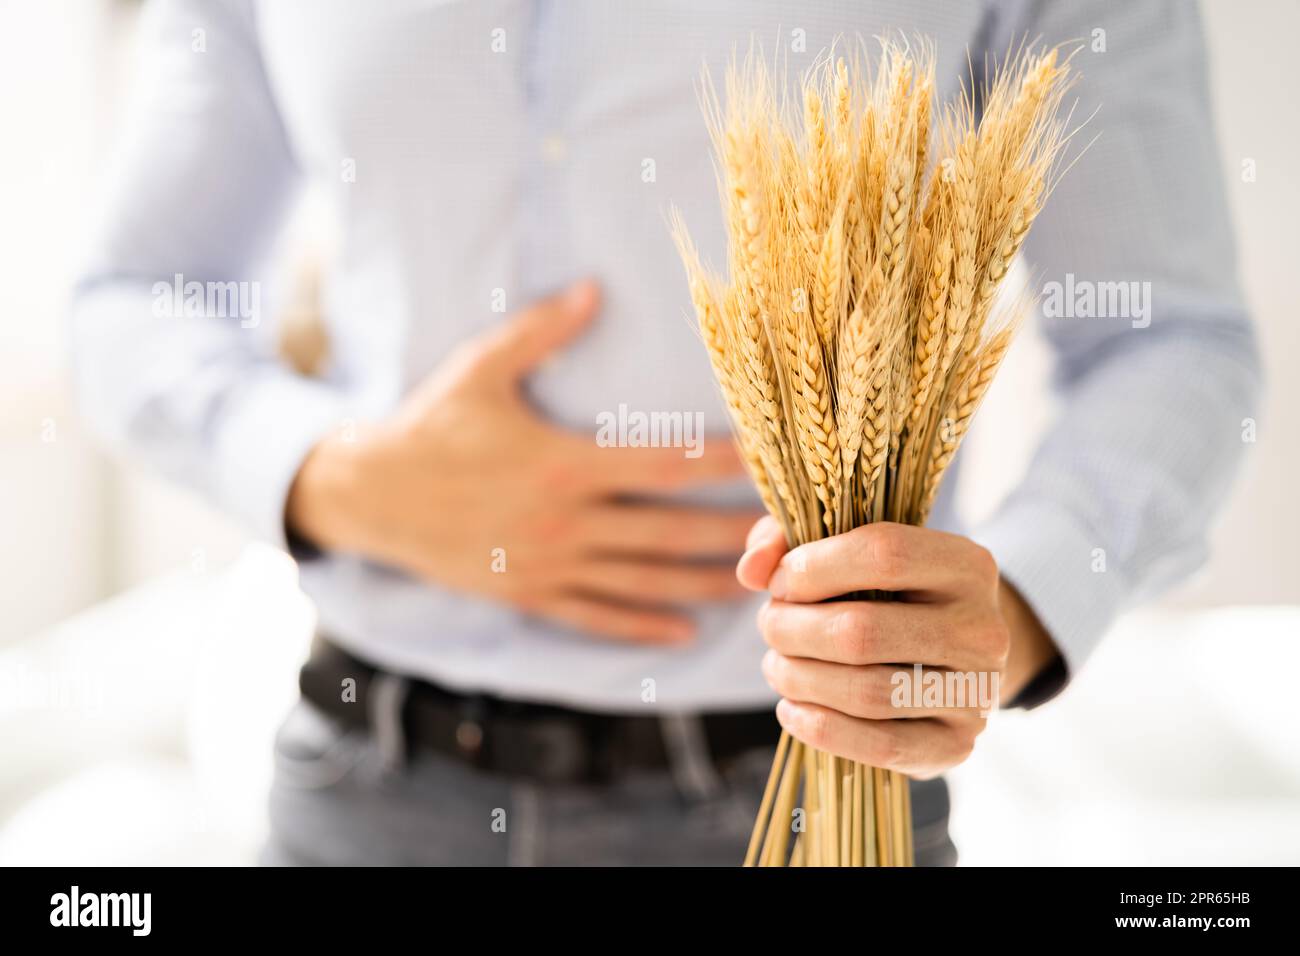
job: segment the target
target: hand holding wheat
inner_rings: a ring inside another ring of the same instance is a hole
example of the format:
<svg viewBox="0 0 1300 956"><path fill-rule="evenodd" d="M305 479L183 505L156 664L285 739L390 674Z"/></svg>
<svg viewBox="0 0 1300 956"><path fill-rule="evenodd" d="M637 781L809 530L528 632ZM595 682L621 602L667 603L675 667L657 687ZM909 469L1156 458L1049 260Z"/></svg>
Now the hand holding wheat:
<svg viewBox="0 0 1300 956"><path fill-rule="evenodd" d="M752 55L728 74L724 103L709 90L704 102L718 157L720 188L729 234L728 281L706 272L679 217L674 223L699 326L750 473L792 547L882 522L924 525L943 477L1006 351L1023 308L998 310L996 293L1053 184L1066 134L1057 114L1067 83L1068 66L1056 52L1020 54L985 89L979 123L971 90L939 115L938 149L930 147L934 63L927 44L915 51L884 41L875 73L825 60L807 74L801 92L802 136L762 59ZM910 809L904 776L812 749L785 733L781 739L746 864L910 865L912 859ZM898 582L861 580L849 598L883 601L898 597ZM805 829L790 826L802 809Z"/></svg>
<svg viewBox="0 0 1300 956"><path fill-rule="evenodd" d="M743 584L754 591L770 590L772 598L759 614L758 623L769 650L762 663L766 680L782 696L776 711L783 727L804 744L835 755L919 778L936 777L967 758L997 701L1016 694L1059 653L1050 637L1014 589L1001 579L991 554L970 540L940 531L889 522L874 523L788 551L780 528L770 516L756 525L736 573ZM840 597L872 590L889 592L891 601L844 600ZM946 687L954 690L951 699L934 691ZM929 686L926 694L909 693Z"/></svg>

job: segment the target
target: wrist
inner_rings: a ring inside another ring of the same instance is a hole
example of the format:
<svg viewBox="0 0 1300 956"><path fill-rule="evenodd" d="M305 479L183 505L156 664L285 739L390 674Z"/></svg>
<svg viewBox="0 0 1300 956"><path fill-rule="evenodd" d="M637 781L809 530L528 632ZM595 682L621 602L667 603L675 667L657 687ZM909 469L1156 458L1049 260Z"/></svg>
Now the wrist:
<svg viewBox="0 0 1300 956"><path fill-rule="evenodd" d="M1000 696L1003 703L1013 700L1031 681L1059 657L1059 650L1033 610L1014 587L1003 579L999 586L999 606L1010 635L1010 648L1000 687Z"/></svg>
<svg viewBox="0 0 1300 956"><path fill-rule="evenodd" d="M342 551L354 549L357 543L355 534L356 492L363 484L362 474L365 458L361 441L353 436L331 434L317 443L306 456L291 486L285 505L285 529L290 540L296 539L320 550Z"/></svg>

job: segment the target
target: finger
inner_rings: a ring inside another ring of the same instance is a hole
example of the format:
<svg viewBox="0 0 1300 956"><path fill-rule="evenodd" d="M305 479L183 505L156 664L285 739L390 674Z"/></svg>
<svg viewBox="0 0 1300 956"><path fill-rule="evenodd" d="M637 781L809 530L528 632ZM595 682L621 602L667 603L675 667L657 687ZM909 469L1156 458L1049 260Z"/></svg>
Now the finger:
<svg viewBox="0 0 1300 956"><path fill-rule="evenodd" d="M959 594L973 587L995 587L997 580L997 566L989 552L965 537L924 528L886 522L862 526L850 532L802 545L786 554L769 584L773 596L789 601L808 602L819 601L857 591L875 589L946 595Z"/></svg>
<svg viewBox="0 0 1300 956"><path fill-rule="evenodd" d="M538 601L533 609L540 615L570 626L589 635L612 640L642 644L671 645L689 642L694 636L695 628L690 618L684 615L646 609L623 607L586 596L561 594Z"/></svg>
<svg viewBox="0 0 1300 956"><path fill-rule="evenodd" d="M692 436L692 445L677 447L603 447L593 443L589 457L596 483L609 491L631 494L663 494L683 489L694 485L735 479L746 475L745 466L730 436L716 436L707 440L703 433Z"/></svg>
<svg viewBox="0 0 1300 956"><path fill-rule="evenodd" d="M596 284L588 279L576 283L560 293L542 300L517 313L475 343L475 371L488 380L511 385L577 336L594 318L599 302L599 293Z"/></svg>
<svg viewBox="0 0 1300 956"><path fill-rule="evenodd" d="M772 600L758 612L759 629L769 646L785 655L856 666L914 661L927 666L974 670L997 663L984 653L983 639L954 616L949 605L941 605L879 601L847 601L818 604L800 604Z"/></svg>
<svg viewBox="0 0 1300 956"><path fill-rule="evenodd" d="M753 526L747 539L746 550L737 564L736 575L741 584L750 590L757 591L765 590L773 572L788 548L783 531L777 521L770 516L766 516Z"/></svg>
<svg viewBox="0 0 1300 956"><path fill-rule="evenodd" d="M728 566L690 565L612 559L582 561L564 572L561 581L567 585L602 597L653 605L687 604L700 601L734 600L743 594Z"/></svg>
<svg viewBox="0 0 1300 956"><path fill-rule="evenodd" d="M895 665L874 665L859 667L785 656L769 649L762 662L763 673L769 684L779 695L796 701L817 704L854 717L879 720L936 717L953 717L966 712L987 714L996 706L994 686L987 678L981 694L978 681L968 682L957 672L940 669L903 667Z"/></svg>
<svg viewBox="0 0 1300 956"><path fill-rule="evenodd" d="M778 521L770 515L765 514L756 521L748 532L746 539L746 550L759 547L773 538L779 538L784 542L784 534Z"/></svg>
<svg viewBox="0 0 1300 956"><path fill-rule="evenodd" d="M745 511L637 504L610 504L589 506L581 514L574 532L574 543L581 548L613 554L630 554L679 558L711 558L730 561L743 551L745 535L754 521L754 513Z"/></svg>
<svg viewBox="0 0 1300 956"><path fill-rule="evenodd" d="M779 722L791 735L816 749L876 767L898 771L920 779L933 777L966 759L972 751L975 733L969 722L951 722L935 718L912 720L869 720L851 717L819 705L797 702L782 698L775 709Z"/></svg>

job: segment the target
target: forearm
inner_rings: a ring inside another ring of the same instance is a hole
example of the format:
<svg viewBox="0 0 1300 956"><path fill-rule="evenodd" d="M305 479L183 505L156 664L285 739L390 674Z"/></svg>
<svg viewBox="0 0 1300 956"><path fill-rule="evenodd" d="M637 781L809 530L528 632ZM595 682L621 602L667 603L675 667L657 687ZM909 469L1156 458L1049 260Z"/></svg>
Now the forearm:
<svg viewBox="0 0 1300 956"><path fill-rule="evenodd" d="M999 588L999 608L1006 623L1010 639L1010 646L1006 664L999 685L1000 702L1004 705L1015 700L1034 678L1040 674L1060 655L1060 651L1034 612L1011 584L1003 578Z"/></svg>
<svg viewBox="0 0 1300 956"><path fill-rule="evenodd" d="M277 361L260 329L268 250L293 196L299 173L265 75L251 9L247 5L177 0L149 8L141 42L142 76L96 212L85 227L85 249L73 295L71 333L75 387L85 417L97 433L151 468L196 490L265 539L283 542L283 508L289 485L309 447L348 417L341 394L323 383L296 376ZM200 56L178 49L177 40L200 27L208 33L210 48Z"/></svg>
<svg viewBox="0 0 1300 956"><path fill-rule="evenodd" d="M1209 528L1243 453L1242 421L1255 415L1259 368L1250 329L1238 316L1225 315L1222 320L1199 319L1138 331L1062 386L1061 410L1023 480L996 515L972 534L997 557L1002 572L1057 645L1072 673L1080 667L1117 614L1184 578L1204 559Z"/></svg>
<svg viewBox="0 0 1300 956"><path fill-rule="evenodd" d="M75 296L71 331L74 381L83 415L100 438L163 475L196 490L262 538L280 543L283 538L282 509L289 485L308 449L347 418L342 396L324 384L299 377L253 347L249 333L233 320L199 317L160 318L153 314L149 283L130 280L105 280L85 285Z"/></svg>
<svg viewBox="0 0 1300 956"><path fill-rule="evenodd" d="M1075 144L1089 144L1058 183L1026 242L1023 253L1043 295L1042 330L1054 357L1059 410L1022 483L993 518L972 534L996 556L1004 578L1015 587L1057 645L1070 672L1077 671L1117 614L1187 576L1204 558L1208 528L1249 445L1243 442L1243 420L1256 418L1259 366L1250 322L1236 279L1236 259L1206 78L1208 66L1197 5L1138 0L1118 5L1101 0L1025 4L990 31L988 49L996 52L1026 36L1092 38L1078 54L1079 73L1068 123L1085 122Z"/></svg>

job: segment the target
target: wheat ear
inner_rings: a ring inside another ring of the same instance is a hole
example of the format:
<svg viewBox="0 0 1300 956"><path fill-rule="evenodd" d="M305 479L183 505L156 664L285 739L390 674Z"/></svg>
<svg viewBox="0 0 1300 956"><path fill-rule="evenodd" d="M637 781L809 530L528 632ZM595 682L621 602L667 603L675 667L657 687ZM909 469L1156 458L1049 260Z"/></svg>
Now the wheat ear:
<svg viewBox="0 0 1300 956"><path fill-rule="evenodd" d="M968 378L960 388L941 422L940 431L927 469L921 492L921 512L928 515L938 491L941 479L969 428L974 416L1010 346L1016 328L1009 325L992 336L978 354Z"/></svg>

